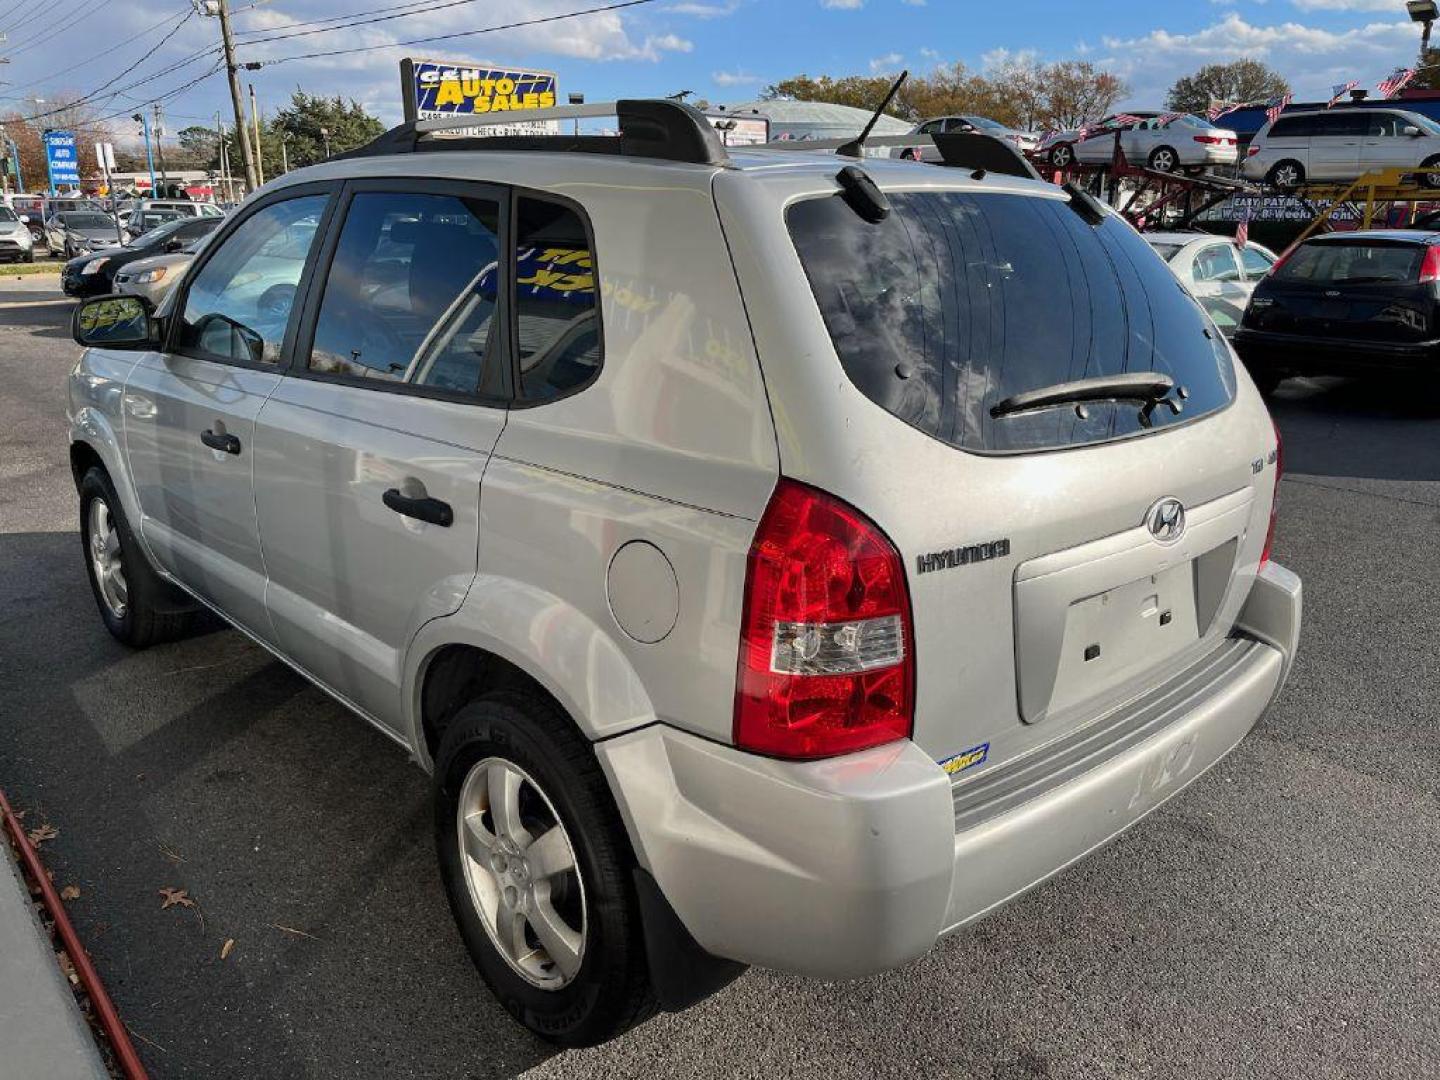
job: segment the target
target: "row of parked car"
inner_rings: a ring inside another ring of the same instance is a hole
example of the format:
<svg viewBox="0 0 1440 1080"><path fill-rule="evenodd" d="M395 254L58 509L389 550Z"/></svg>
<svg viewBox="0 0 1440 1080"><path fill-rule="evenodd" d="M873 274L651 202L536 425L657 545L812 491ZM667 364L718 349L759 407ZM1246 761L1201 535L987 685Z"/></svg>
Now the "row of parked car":
<svg viewBox="0 0 1440 1080"><path fill-rule="evenodd" d="M32 261L41 253L67 258L122 244L166 222L183 218L221 218L224 212L218 205L184 200L125 200L114 202L83 197L52 197L7 193L0 202L0 257L12 261Z"/></svg>
<svg viewBox="0 0 1440 1080"><path fill-rule="evenodd" d="M67 295L85 297L115 292L141 295L156 304L192 259L202 243L224 220L223 215L206 214L189 216L174 216L124 243L89 246L66 262L61 273L61 286Z"/></svg>

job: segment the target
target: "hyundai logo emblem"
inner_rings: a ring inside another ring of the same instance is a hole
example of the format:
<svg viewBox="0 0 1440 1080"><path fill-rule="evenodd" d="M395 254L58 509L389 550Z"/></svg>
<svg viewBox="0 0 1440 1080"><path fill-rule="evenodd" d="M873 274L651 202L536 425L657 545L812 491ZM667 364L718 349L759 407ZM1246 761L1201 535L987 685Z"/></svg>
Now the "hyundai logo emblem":
<svg viewBox="0 0 1440 1080"><path fill-rule="evenodd" d="M1150 507L1145 516L1145 524L1154 539L1160 543L1168 545L1176 542L1183 536L1186 525L1185 508L1177 498L1167 497L1159 500Z"/></svg>

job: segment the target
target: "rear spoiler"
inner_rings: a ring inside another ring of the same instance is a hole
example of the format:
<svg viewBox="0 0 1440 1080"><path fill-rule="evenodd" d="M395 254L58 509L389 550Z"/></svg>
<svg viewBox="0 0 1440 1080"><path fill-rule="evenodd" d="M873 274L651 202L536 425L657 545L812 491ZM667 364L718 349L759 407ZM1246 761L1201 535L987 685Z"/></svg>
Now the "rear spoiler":
<svg viewBox="0 0 1440 1080"><path fill-rule="evenodd" d="M1043 179L1022 153L1008 142L986 134L957 132L953 133L871 136L865 140L864 147L921 147L929 143L940 150L945 167L965 168L1038 180ZM747 148L788 151L836 151L854 143L850 138L774 141Z"/></svg>

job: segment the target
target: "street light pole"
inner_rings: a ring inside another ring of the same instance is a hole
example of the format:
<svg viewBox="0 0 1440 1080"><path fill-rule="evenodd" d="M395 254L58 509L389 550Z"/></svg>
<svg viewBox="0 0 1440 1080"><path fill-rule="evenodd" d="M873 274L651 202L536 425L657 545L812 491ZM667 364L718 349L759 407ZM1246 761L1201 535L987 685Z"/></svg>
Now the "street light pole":
<svg viewBox="0 0 1440 1080"><path fill-rule="evenodd" d="M155 175L154 164L148 119L143 112L132 115L132 119L141 124L143 133L146 152L147 166L149 177L151 198L156 197L155 190Z"/></svg>
<svg viewBox="0 0 1440 1080"><path fill-rule="evenodd" d="M163 150L163 142L164 130L160 106L158 102L153 105L154 117L154 125L153 130L156 148L160 166L160 177L162 187L168 187L168 179Z"/></svg>
<svg viewBox="0 0 1440 1080"><path fill-rule="evenodd" d="M322 137L325 157L328 159L330 156L329 129L324 126L319 129Z"/></svg>

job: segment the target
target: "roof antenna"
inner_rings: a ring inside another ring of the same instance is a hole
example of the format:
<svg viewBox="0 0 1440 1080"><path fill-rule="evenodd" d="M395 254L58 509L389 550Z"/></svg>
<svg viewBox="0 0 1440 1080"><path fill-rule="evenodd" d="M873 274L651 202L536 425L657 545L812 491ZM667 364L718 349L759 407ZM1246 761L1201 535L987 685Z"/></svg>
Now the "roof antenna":
<svg viewBox="0 0 1440 1080"><path fill-rule="evenodd" d="M895 97L908 76L908 69L902 71L891 87L881 103L856 139L841 146L835 151L837 155L861 159L864 144L878 120Z"/></svg>

